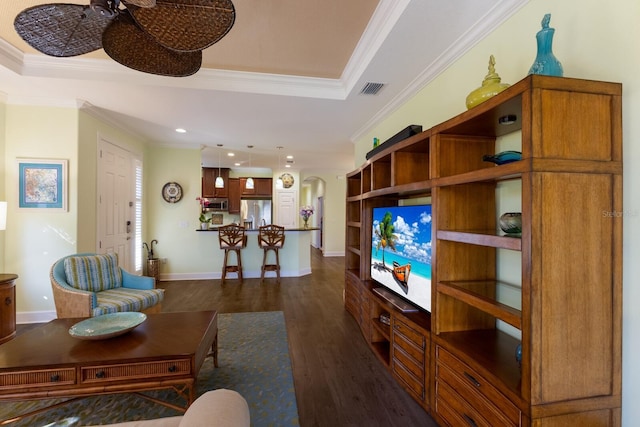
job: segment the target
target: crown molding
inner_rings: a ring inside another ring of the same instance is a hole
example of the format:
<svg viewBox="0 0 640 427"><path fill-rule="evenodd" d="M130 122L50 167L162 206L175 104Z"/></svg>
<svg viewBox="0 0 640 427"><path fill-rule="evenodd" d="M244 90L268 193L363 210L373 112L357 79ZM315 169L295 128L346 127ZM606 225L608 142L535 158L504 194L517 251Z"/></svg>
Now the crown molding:
<svg viewBox="0 0 640 427"><path fill-rule="evenodd" d="M122 131L134 137L140 139L143 143L148 141L146 137L140 134L135 130L114 119L112 116L85 100L79 99L77 101L77 109L98 120L105 124L106 124Z"/></svg>
<svg viewBox="0 0 640 427"><path fill-rule="evenodd" d="M364 136L383 120L407 102L414 96L467 52L526 4L530 0L503 0L487 11L483 18L477 20L478 24L472 27L455 41L418 76L410 84L364 124L358 131L351 136L351 141L355 142Z"/></svg>
<svg viewBox="0 0 640 427"><path fill-rule="evenodd" d="M24 54L21 51L1 38L0 39L0 64L6 68L18 74L21 74Z"/></svg>
<svg viewBox="0 0 640 427"><path fill-rule="evenodd" d="M318 78L209 69L202 69L192 76L178 78L147 74L132 70L112 60L79 58L59 58L36 54L24 54L0 38L0 64L22 76L69 79L89 81L118 81L125 84L228 91L340 100L345 99L347 94L343 82L337 79Z"/></svg>
<svg viewBox="0 0 640 427"><path fill-rule="evenodd" d="M73 99L66 99L49 97L37 96L7 95L6 103L10 105L37 107L45 107L68 108L78 108L77 100Z"/></svg>

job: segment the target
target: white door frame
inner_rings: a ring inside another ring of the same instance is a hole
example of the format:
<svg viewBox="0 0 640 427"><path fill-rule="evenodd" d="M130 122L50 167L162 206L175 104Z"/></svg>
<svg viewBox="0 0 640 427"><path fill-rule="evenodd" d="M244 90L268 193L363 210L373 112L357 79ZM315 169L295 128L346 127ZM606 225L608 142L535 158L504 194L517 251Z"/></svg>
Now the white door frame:
<svg viewBox="0 0 640 427"><path fill-rule="evenodd" d="M100 135L98 139L98 154L97 195L96 199L97 207L97 230L96 253L118 252L120 266L127 271L134 273L139 273L143 271L135 271L135 231L140 224L135 224L136 218L134 210L135 188L135 160L140 157L120 144L111 141ZM114 172L118 176L113 176Z"/></svg>

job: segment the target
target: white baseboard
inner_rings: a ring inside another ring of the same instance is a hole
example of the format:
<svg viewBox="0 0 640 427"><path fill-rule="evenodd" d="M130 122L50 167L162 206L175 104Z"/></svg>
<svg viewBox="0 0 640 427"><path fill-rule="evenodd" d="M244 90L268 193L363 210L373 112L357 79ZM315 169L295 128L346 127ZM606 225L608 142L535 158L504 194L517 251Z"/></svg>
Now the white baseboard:
<svg viewBox="0 0 640 427"><path fill-rule="evenodd" d="M341 257L345 256L345 252L343 251L335 251L331 252L327 251L328 252L324 252L323 255L325 257Z"/></svg>
<svg viewBox="0 0 640 427"><path fill-rule="evenodd" d="M16 312L16 323L18 324L41 323L45 323L57 318L57 315L55 311L35 311L31 312Z"/></svg>
<svg viewBox="0 0 640 427"><path fill-rule="evenodd" d="M221 272L210 272L206 273L176 273L160 274L159 280L164 281L202 280L221 279ZM291 271L282 270L280 273L281 277L301 277L312 273L311 268L306 269ZM261 278L261 270L249 271L244 270L243 273L243 278ZM265 278L276 278L276 273L271 271L265 273ZM228 273L227 278L236 278L236 273Z"/></svg>

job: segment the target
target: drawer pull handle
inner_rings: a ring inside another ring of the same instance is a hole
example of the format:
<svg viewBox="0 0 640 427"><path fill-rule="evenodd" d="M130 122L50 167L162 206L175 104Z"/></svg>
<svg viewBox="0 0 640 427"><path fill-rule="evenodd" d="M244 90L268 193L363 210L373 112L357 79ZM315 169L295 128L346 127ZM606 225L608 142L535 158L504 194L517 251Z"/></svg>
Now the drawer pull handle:
<svg viewBox="0 0 640 427"><path fill-rule="evenodd" d="M50 380L52 382L58 382L60 380L60 376L57 374L53 374L55 375L51 375Z"/></svg>
<svg viewBox="0 0 640 427"><path fill-rule="evenodd" d="M98 371L96 374L96 378L105 378L106 374L105 375L105 371Z"/></svg>
<svg viewBox="0 0 640 427"><path fill-rule="evenodd" d="M175 365L171 365L173 366L170 366L168 370L172 373L177 371L177 367Z"/></svg>
<svg viewBox="0 0 640 427"><path fill-rule="evenodd" d="M478 387L482 386L481 385L472 375L466 372L464 372L465 377L475 386Z"/></svg>
<svg viewBox="0 0 640 427"><path fill-rule="evenodd" d="M463 416L465 420L469 425L473 427L477 427L477 426L476 422L472 418L465 414L463 414Z"/></svg>
<svg viewBox="0 0 640 427"><path fill-rule="evenodd" d="M12 298L10 297L6 297L5 300L5 305L9 306L10 305L12 304Z"/></svg>

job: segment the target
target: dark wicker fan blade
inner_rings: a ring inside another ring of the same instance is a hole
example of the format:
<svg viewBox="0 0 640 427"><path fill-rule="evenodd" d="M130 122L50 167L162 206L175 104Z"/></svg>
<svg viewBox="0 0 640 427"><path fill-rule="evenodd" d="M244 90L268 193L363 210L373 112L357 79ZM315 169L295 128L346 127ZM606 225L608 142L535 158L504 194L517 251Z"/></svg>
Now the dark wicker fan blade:
<svg viewBox="0 0 640 427"><path fill-rule="evenodd" d="M138 28L129 13L124 11L109 25L103 34L102 44L105 51L112 59L129 68L148 73L167 76L179 77L192 75L199 70L202 60L202 52L179 52L168 49L159 44L147 34Z"/></svg>
<svg viewBox="0 0 640 427"><path fill-rule="evenodd" d="M102 47L102 34L106 27L110 23L110 19L103 17L86 6L70 4L45 4L26 9L19 13L14 21L14 26L17 32L30 46L47 55L58 57L66 57L75 56L91 52Z"/></svg>
<svg viewBox="0 0 640 427"><path fill-rule="evenodd" d="M151 7L155 7L156 5L156 0L127 0L127 2L126 3L137 6L145 8Z"/></svg>
<svg viewBox="0 0 640 427"><path fill-rule="evenodd" d="M231 0L157 0L156 7L150 8L140 8L127 6L135 20L142 29L149 34L160 44L170 49L182 51L188 51L203 50L223 38L233 26L235 19L235 9Z"/></svg>

